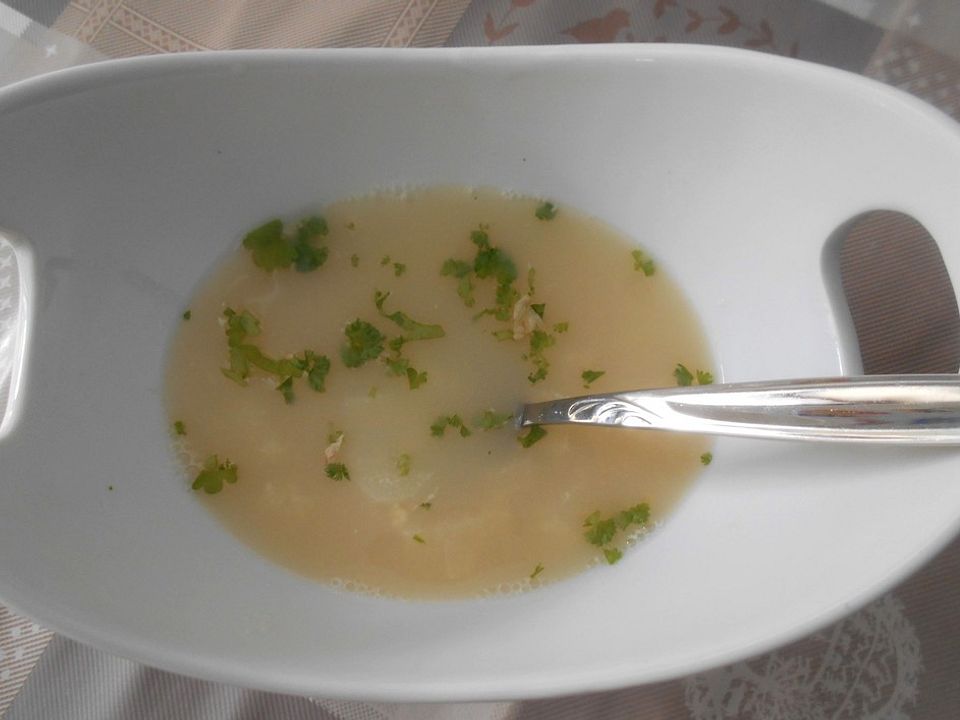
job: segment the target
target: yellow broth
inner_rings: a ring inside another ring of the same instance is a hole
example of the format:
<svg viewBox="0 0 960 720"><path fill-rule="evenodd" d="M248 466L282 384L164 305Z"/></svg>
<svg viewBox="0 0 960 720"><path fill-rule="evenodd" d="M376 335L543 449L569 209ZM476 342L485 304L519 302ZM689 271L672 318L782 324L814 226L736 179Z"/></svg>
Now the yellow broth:
<svg viewBox="0 0 960 720"><path fill-rule="evenodd" d="M357 590L411 598L452 598L513 591L563 578L606 559L601 548L585 539L585 519L597 510L603 519L643 502L652 509L647 528L663 518L695 476L708 445L704 438L604 428L550 427L540 441L523 448L512 420L493 430L474 424L484 410L514 414L522 402L641 387L674 385L677 362L693 370L709 368L707 346L686 299L659 267L649 276L636 267L630 241L600 221L563 206L548 221L535 216L541 201L485 190L447 187L347 199L324 208L329 233L314 242L329 249L327 261L313 272L261 269L242 246L200 286L174 339L168 362L167 394L171 423L183 423L175 441L191 482L211 455L234 464L237 479L213 495L197 489L196 496L239 539L279 564L304 575ZM458 278L440 273L448 258L473 263L478 249L470 235L481 226L517 268L516 291L527 295L529 267L535 269L533 296L520 309L521 320L531 320L527 305L543 303L539 329L554 339L541 355L549 364L545 378L532 384L529 335L513 340L514 323L476 314L495 303L496 280L473 277L475 305L468 308L458 294ZM293 402L288 404L277 390L278 378L254 368L244 387L222 373L230 365L224 313L248 311L260 321L261 333L247 340L275 359L312 350L331 361L323 392L314 391L303 377L292 380ZM373 324L388 340L405 333L374 304L374 291L389 292L381 310L443 327L444 337L405 343L400 352L427 380L412 390L407 376L393 374L383 359L393 357L385 340L383 357L349 369L341 358L345 327L358 318ZM437 419L458 414L471 434L465 438L451 425L438 438L430 429ZM635 524L619 532L604 548L621 548L644 528ZM349 481L327 477L331 462L347 468ZM604 371L586 390L583 372ZM330 445L337 432L344 434L338 451ZM512 337L499 340L493 333L506 330Z"/></svg>

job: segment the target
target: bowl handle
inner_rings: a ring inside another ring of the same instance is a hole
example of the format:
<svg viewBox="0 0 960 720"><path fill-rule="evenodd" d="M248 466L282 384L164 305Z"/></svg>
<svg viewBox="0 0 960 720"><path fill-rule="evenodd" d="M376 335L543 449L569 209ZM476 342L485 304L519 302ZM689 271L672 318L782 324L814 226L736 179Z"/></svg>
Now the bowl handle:
<svg viewBox="0 0 960 720"><path fill-rule="evenodd" d="M22 408L25 371L33 324L35 293L34 254L30 245L20 236L13 232L0 228L0 440L7 436L17 423Z"/></svg>

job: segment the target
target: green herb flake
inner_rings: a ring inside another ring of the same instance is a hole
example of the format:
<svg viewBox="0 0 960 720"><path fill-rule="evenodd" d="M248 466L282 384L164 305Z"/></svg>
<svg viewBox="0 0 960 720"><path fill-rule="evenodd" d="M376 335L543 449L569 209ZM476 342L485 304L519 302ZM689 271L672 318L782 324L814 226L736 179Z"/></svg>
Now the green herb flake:
<svg viewBox="0 0 960 720"><path fill-rule="evenodd" d="M350 481L350 474L345 464L341 463L327 463L325 466L325 473L327 477L335 481Z"/></svg>
<svg viewBox="0 0 960 720"><path fill-rule="evenodd" d="M529 343L529 351L527 358L534 364L534 371L528 375L528 380L533 384L546 378L547 372L549 368L549 363L544 355L544 350L551 347L555 344L555 340L554 336L542 330L538 329L531 332Z"/></svg>
<svg viewBox="0 0 960 720"><path fill-rule="evenodd" d="M281 220L274 219L251 231L244 237L243 246L251 251L253 262L262 269L269 271L286 268L292 264L296 256L296 252L293 246L283 234L283 224Z"/></svg>
<svg viewBox="0 0 960 720"><path fill-rule="evenodd" d="M359 367L367 362L380 356L383 351L385 338L379 330L368 322L358 319L345 328L344 333L348 342L342 346L340 351L341 359L347 367L354 368Z"/></svg>
<svg viewBox="0 0 960 720"><path fill-rule="evenodd" d="M404 477L409 475L411 470L411 456L406 453L402 453L397 457L396 465L399 475Z"/></svg>
<svg viewBox="0 0 960 720"><path fill-rule="evenodd" d="M713 455L712 452L707 452L700 455L700 459L701 463L705 466L710 465L713 459Z"/></svg>
<svg viewBox="0 0 960 720"><path fill-rule="evenodd" d="M654 261L647 256L642 250L637 249L632 251L633 265L635 271L642 271L644 275L648 277L653 275L655 272L655 266Z"/></svg>
<svg viewBox="0 0 960 720"><path fill-rule="evenodd" d="M473 425L486 431L502 428L513 419L513 413L498 413L491 409L484 411L474 419Z"/></svg>
<svg viewBox="0 0 960 720"><path fill-rule="evenodd" d="M192 311L188 309L182 313L182 319L185 321L189 321L192 317Z"/></svg>
<svg viewBox="0 0 960 720"><path fill-rule="evenodd" d="M583 387L587 388L595 381L604 375L606 371L598 370L584 370L581 374L581 378L583 381Z"/></svg>
<svg viewBox="0 0 960 720"><path fill-rule="evenodd" d="M229 307L224 310L225 330L229 351L229 368L220 368L223 375L245 387L253 367L276 377L277 389L288 403L294 402L293 381L306 374L309 383L314 390L323 392L325 378L330 368L329 359L306 349L302 355L279 359L269 357L249 341L261 333L260 321L248 311L238 312Z"/></svg>
<svg viewBox="0 0 960 720"><path fill-rule="evenodd" d="M678 363L673 372L675 378L678 386L688 386L692 385L695 376L682 364Z"/></svg>
<svg viewBox="0 0 960 720"><path fill-rule="evenodd" d="M545 201L536 208L535 215L539 220L551 220L555 218L558 211L555 205L551 202Z"/></svg>
<svg viewBox="0 0 960 720"><path fill-rule="evenodd" d="M650 513L649 504L641 503L605 519L601 516L599 511L592 512L585 520L583 526L587 529L584 534L585 539L591 544L600 548L608 564L614 564L622 558L622 552L619 548L611 546L618 533L634 526L642 528L649 522Z"/></svg>
<svg viewBox="0 0 960 720"><path fill-rule="evenodd" d="M318 392L325 392L325 380L331 368L331 363L328 357L324 355L318 355L311 351L305 351L303 361L303 370L306 374L308 383L312 389Z"/></svg>
<svg viewBox="0 0 960 720"><path fill-rule="evenodd" d="M329 231L328 225L325 219L321 216L311 216L302 220L298 227L296 241L299 243L305 243L318 237L326 236Z"/></svg>
<svg viewBox="0 0 960 720"><path fill-rule="evenodd" d="M500 287L508 286L516 280L517 276L516 266L511 258L498 248L482 244L474 260L474 272L479 279L495 278Z"/></svg>
<svg viewBox="0 0 960 720"><path fill-rule="evenodd" d="M596 512L585 521L585 526L589 528L583 535L589 543L599 547L606 545L612 542L617 532L617 526L614 518L602 519L595 517Z"/></svg>
<svg viewBox="0 0 960 720"><path fill-rule="evenodd" d="M406 271L407 267L405 263L393 262L394 273L396 277L402 276Z"/></svg>
<svg viewBox="0 0 960 720"><path fill-rule="evenodd" d="M187 434L186 429L185 422L178 420L173 423L173 428L176 436L184 436Z"/></svg>
<svg viewBox="0 0 960 720"><path fill-rule="evenodd" d="M390 264L391 263L391 259L389 255L386 255L381 258L380 263L381 266L386 266Z"/></svg>
<svg viewBox="0 0 960 720"><path fill-rule="evenodd" d="M530 309L535 313L542 319L543 319L545 311L545 303L536 303L530 305Z"/></svg>
<svg viewBox="0 0 960 720"><path fill-rule="evenodd" d="M399 311L388 313L383 309L383 305L390 295L389 291L384 293L376 289L374 296L375 305L382 316L390 320L399 327L404 333L403 337L395 340L401 347L404 342L441 338L445 336L445 332L440 325L422 323L414 320L404 313ZM400 347L390 347L398 352Z"/></svg>
<svg viewBox="0 0 960 720"><path fill-rule="evenodd" d="M418 388L427 382L427 371L418 372L414 368L408 367L406 371L406 375L408 382L409 388L413 390Z"/></svg>
<svg viewBox="0 0 960 720"><path fill-rule="evenodd" d="M402 357L398 357L396 358L385 358L385 363L393 375L400 376L405 376L410 369L409 360Z"/></svg>
<svg viewBox="0 0 960 720"><path fill-rule="evenodd" d="M351 266L356 269L359 265L360 257L356 254L352 254L350 260Z"/></svg>
<svg viewBox="0 0 960 720"><path fill-rule="evenodd" d="M529 579L534 579L541 574L544 570L544 566L540 563L538 563L531 574L529 575Z"/></svg>
<svg viewBox="0 0 960 720"><path fill-rule="evenodd" d="M112 485L108 485L108 491L112 491L114 490L114 486Z"/></svg>
<svg viewBox="0 0 960 720"><path fill-rule="evenodd" d="M288 377L276 386L276 390L281 393L284 400L287 404L292 404L294 401L293 384L293 377Z"/></svg>
<svg viewBox="0 0 960 720"><path fill-rule="evenodd" d="M412 539L416 542L420 544L425 544L425 539L424 541L423 537L418 534L413 534Z"/></svg>
<svg viewBox="0 0 960 720"><path fill-rule="evenodd" d="M613 548L604 548L603 551L604 556L608 564L612 565L616 563L621 559L623 555L622 551L615 547Z"/></svg>
<svg viewBox="0 0 960 720"><path fill-rule="evenodd" d="M473 267L470 263L453 259L447 259L442 266L441 271L441 276L452 276L458 278L462 278L467 276L473 271Z"/></svg>
<svg viewBox="0 0 960 720"><path fill-rule="evenodd" d="M517 438L523 448L529 448L546 436L547 432L541 425L531 425L525 433L521 433Z"/></svg>
<svg viewBox="0 0 960 720"><path fill-rule="evenodd" d="M221 462L216 454L207 457L200 471L193 482L191 488L196 491L201 489L208 494L215 494L221 491L225 483L233 484L237 482L237 467L227 459Z"/></svg>
<svg viewBox="0 0 960 720"><path fill-rule="evenodd" d="M427 501L427 502L420 503L419 507L428 510L432 508L432 502Z"/></svg>
<svg viewBox="0 0 960 720"><path fill-rule="evenodd" d="M328 249L324 246L317 246L313 244L318 238L328 235L328 228L325 219L319 216L311 216L300 222L292 240L285 235L282 221L278 219L272 220L248 233L243 239L243 246L251 251L253 262L259 267L269 272L294 266L298 272L310 272L324 264L328 256Z"/></svg>
<svg viewBox="0 0 960 720"><path fill-rule="evenodd" d="M316 247L307 242L299 242L294 245L295 256L294 259L294 266L297 271L303 273L314 271L325 263L328 257L328 249L324 246Z"/></svg>
<svg viewBox="0 0 960 720"><path fill-rule="evenodd" d="M562 334L568 331L569 327L569 322L564 321L556 324L553 327L553 331L558 334Z"/></svg>
<svg viewBox="0 0 960 720"><path fill-rule="evenodd" d="M469 437L472 433L469 428L463 422L459 415L456 414L448 416L439 416L430 427L431 435L437 437L443 437L447 426L458 430L461 437Z"/></svg>
<svg viewBox="0 0 960 720"><path fill-rule="evenodd" d="M619 530L625 530L634 525L642 527L645 526L649 519L650 513L649 505L646 503L641 503L618 513L615 517L616 524Z"/></svg>
<svg viewBox="0 0 960 720"><path fill-rule="evenodd" d="M673 372L679 386L691 386L695 380L697 385L709 385L714 382L714 378L711 372L696 369L693 373L688 368L679 362Z"/></svg>

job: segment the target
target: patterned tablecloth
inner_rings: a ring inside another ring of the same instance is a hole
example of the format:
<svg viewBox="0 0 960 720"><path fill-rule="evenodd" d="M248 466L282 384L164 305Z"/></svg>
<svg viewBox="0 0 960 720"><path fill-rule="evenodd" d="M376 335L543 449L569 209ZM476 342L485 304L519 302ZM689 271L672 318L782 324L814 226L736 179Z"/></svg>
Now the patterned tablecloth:
<svg viewBox="0 0 960 720"><path fill-rule="evenodd" d="M729 45L806 59L862 73L911 92L960 120L960 3L951 0L434 0L0 0L0 85L67 66L132 55L232 48L355 46L447 46L600 42L687 42ZM139 666L59 637L0 606L0 716L7 718L340 718L344 720L410 718L689 718L696 720L739 718L774 720L943 718L960 716L960 541L955 541L921 571L883 598L825 630L767 655L684 679L613 692L553 700L465 705L376 705L279 696L193 680ZM867 371L956 372L960 361L960 331L951 287L931 239L887 216L879 216L849 242L841 258L843 276ZM10 249L0 242L0 409L4 405L9 369L2 354L17 310L15 260Z"/></svg>

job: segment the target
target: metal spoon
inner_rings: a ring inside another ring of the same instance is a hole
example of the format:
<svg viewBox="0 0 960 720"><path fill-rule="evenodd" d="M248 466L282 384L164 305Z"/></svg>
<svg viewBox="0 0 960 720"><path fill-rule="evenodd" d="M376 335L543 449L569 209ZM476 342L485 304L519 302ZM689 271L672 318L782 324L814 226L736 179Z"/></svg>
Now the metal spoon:
<svg viewBox="0 0 960 720"><path fill-rule="evenodd" d="M960 376L952 374L886 375L724 384L630 391L577 397L524 405L519 415L519 425L578 424L617 426L759 438L925 445L960 445Z"/></svg>

